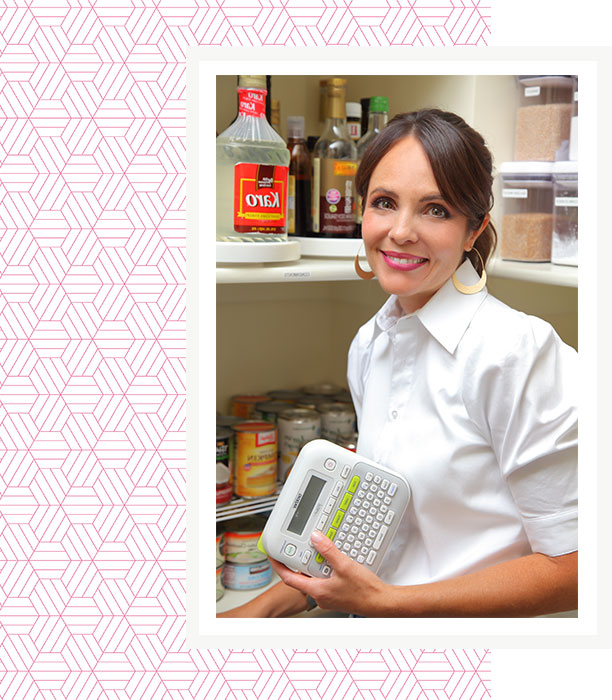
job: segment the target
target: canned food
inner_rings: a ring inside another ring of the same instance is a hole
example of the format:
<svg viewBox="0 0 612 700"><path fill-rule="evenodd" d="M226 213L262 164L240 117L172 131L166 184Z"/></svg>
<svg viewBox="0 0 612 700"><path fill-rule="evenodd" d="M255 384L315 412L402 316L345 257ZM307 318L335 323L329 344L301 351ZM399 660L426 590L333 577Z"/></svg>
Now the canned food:
<svg viewBox="0 0 612 700"><path fill-rule="evenodd" d="M227 428L231 429L234 425L243 421L243 419L237 416L231 415L217 415L216 419L216 423L217 427Z"/></svg>
<svg viewBox="0 0 612 700"><path fill-rule="evenodd" d="M233 495L233 488L230 479L231 474L228 467L222 463L217 462L216 467L216 504L218 505L226 503L230 501Z"/></svg>
<svg viewBox="0 0 612 700"><path fill-rule="evenodd" d="M252 419L256 404L269 400L269 396L265 393L260 395L236 395L231 398L231 411L232 415L247 419Z"/></svg>
<svg viewBox="0 0 612 700"><path fill-rule="evenodd" d="M302 392L297 390L276 390L268 392L271 399L281 401L287 402L295 404L297 400L302 396Z"/></svg>
<svg viewBox="0 0 612 700"><path fill-rule="evenodd" d="M230 562L238 564L246 564L259 562L266 559L266 555L261 552L257 546L265 525L265 519L256 516L252 517L241 518L231 521L225 533L224 558L226 562Z"/></svg>
<svg viewBox="0 0 612 700"><path fill-rule="evenodd" d="M351 436L345 437L341 436L337 438L335 442L340 446L351 451L356 452L357 448L358 434L354 432Z"/></svg>
<svg viewBox="0 0 612 700"><path fill-rule="evenodd" d="M223 597L225 590L223 583L223 575L224 565L220 565L222 566L217 566L216 573L216 601L219 601Z"/></svg>
<svg viewBox="0 0 612 700"><path fill-rule="evenodd" d="M265 560L254 564L237 564L226 562L223 568L223 584L226 588L234 590L249 590L265 586L271 582L273 571L269 561Z"/></svg>
<svg viewBox="0 0 612 700"><path fill-rule="evenodd" d="M254 418L276 424L278 416L281 412L295 406L296 405L285 401L266 401L255 405Z"/></svg>
<svg viewBox="0 0 612 700"><path fill-rule="evenodd" d="M225 560L224 547L224 532L222 531L216 533L216 564L217 568L223 565Z"/></svg>
<svg viewBox="0 0 612 700"><path fill-rule="evenodd" d="M325 404L330 403L330 397L311 395L303 394L300 398L296 403L296 407L301 408L306 408L312 410L318 410L318 406Z"/></svg>
<svg viewBox="0 0 612 700"><path fill-rule="evenodd" d="M305 386L301 390L305 394L317 395L330 397L343 391L343 387L328 383L318 383Z"/></svg>
<svg viewBox="0 0 612 700"><path fill-rule="evenodd" d="M232 431L226 428L217 426L216 431L216 462L227 466L231 473L230 448L231 444Z"/></svg>
<svg viewBox="0 0 612 700"><path fill-rule="evenodd" d="M348 437L355 432L355 412L351 405L337 402L322 404L317 409L321 415L321 436L326 439L333 441L338 437Z"/></svg>
<svg viewBox="0 0 612 700"><path fill-rule="evenodd" d="M255 421L248 421L235 425L234 430L235 447L234 452L235 467L234 474L234 490L237 495L246 498L252 498L275 494L278 464L278 450L277 431L275 425L269 422Z"/></svg>
<svg viewBox="0 0 612 700"><path fill-rule="evenodd" d="M277 425L279 444L279 479L281 483L285 481L303 445L321 435L321 416L317 411L296 407L282 412L279 416Z"/></svg>
<svg viewBox="0 0 612 700"><path fill-rule="evenodd" d="M344 391L340 393L333 396L332 399L333 402L349 403L352 405L353 401L350 392Z"/></svg>

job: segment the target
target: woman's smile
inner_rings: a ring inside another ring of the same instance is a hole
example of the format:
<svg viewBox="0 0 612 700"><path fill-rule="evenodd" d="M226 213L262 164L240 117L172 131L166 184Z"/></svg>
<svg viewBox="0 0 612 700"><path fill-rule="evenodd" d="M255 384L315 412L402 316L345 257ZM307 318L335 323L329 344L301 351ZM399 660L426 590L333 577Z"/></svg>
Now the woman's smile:
<svg viewBox="0 0 612 700"><path fill-rule="evenodd" d="M386 264L393 269L404 271L414 270L423 267L428 262L428 258L410 256L400 253L396 253L392 251L380 251Z"/></svg>

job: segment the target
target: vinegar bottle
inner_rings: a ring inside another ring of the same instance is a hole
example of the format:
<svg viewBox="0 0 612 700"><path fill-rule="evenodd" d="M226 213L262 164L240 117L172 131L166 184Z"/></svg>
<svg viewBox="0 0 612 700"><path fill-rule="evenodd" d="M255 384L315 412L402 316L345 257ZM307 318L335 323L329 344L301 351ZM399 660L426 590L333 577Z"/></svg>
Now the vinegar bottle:
<svg viewBox="0 0 612 700"><path fill-rule="evenodd" d="M313 233L327 237L349 238L354 236L356 227L355 217L356 213L354 179L357 167L357 149L348 132L345 105L345 79L332 78L327 81L327 116L325 128L315 145L313 165L312 209Z"/></svg>
<svg viewBox="0 0 612 700"><path fill-rule="evenodd" d="M216 201L217 205L216 240L223 241L269 242L287 240L287 192L290 155L284 140L269 124L265 115L266 93L266 76L240 76L238 85L239 111L237 119L216 138Z"/></svg>
<svg viewBox="0 0 612 700"><path fill-rule="evenodd" d="M289 116L287 120L288 128L288 146L291 156L289 172L288 225L288 235L307 236L311 233L311 181L312 159L304 138L305 129L303 116Z"/></svg>

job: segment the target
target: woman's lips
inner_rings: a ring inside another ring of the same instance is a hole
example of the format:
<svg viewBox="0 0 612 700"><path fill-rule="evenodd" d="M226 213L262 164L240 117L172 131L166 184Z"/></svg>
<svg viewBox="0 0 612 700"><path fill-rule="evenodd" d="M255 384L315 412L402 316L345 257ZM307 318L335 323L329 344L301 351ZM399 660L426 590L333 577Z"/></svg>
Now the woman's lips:
<svg viewBox="0 0 612 700"><path fill-rule="evenodd" d="M426 258L399 253L381 251L384 260L387 265L393 269L407 271L416 269L424 265L429 260Z"/></svg>

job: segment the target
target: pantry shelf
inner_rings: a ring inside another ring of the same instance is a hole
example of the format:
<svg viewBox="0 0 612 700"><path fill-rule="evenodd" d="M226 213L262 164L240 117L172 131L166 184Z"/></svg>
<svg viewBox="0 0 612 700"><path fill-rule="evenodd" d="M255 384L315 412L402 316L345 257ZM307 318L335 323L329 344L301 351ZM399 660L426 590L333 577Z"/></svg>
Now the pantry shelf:
<svg viewBox="0 0 612 700"><path fill-rule="evenodd" d="M263 264L217 265L216 272L216 283L229 284L283 282L335 281L358 280L352 259L303 257L294 262L277 264L267 263ZM578 287L578 268L548 263L520 262L508 261L493 257L486 268L490 277L496 277L559 286Z"/></svg>
<svg viewBox="0 0 612 700"><path fill-rule="evenodd" d="M494 257L487 265L487 272L492 277L496 277L557 286L578 287L578 268L573 266L559 265L550 263L522 262L509 261Z"/></svg>
<svg viewBox="0 0 612 700"><path fill-rule="evenodd" d="M275 494L271 496L251 499L244 499L236 498L226 504L216 506L216 522L220 522L236 518L270 511L274 506L278 498L280 491L280 485Z"/></svg>

